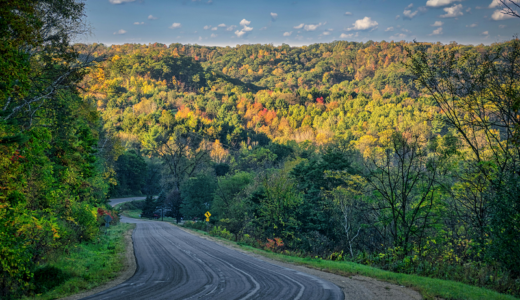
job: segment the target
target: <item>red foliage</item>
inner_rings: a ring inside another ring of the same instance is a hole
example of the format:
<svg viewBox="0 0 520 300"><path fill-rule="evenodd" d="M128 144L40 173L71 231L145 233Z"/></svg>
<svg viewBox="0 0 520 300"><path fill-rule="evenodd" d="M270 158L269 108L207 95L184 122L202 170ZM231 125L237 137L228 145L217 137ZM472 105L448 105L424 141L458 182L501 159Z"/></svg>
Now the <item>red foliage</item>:
<svg viewBox="0 0 520 300"><path fill-rule="evenodd" d="M316 99L317 103L322 104L324 104L324 100L323 97L320 97Z"/></svg>
<svg viewBox="0 0 520 300"><path fill-rule="evenodd" d="M97 211L99 216L101 216L105 215L105 211L101 208L98 208Z"/></svg>
<svg viewBox="0 0 520 300"><path fill-rule="evenodd" d="M16 150L12 157L9 159L13 162L16 162L21 159L24 159L25 157L20 155L18 150Z"/></svg>
<svg viewBox="0 0 520 300"><path fill-rule="evenodd" d="M264 245L266 249L273 251L284 246L283 240L280 238L274 238L274 240L272 239L267 239L267 243Z"/></svg>

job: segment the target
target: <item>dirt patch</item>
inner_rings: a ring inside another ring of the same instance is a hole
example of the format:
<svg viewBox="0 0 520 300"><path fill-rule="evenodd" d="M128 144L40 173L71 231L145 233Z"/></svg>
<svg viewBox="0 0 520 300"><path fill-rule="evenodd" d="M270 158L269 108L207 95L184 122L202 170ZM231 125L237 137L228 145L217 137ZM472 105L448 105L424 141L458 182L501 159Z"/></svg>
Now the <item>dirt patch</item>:
<svg viewBox="0 0 520 300"><path fill-rule="evenodd" d="M130 230L124 233L125 250L125 260L124 271L114 280L92 289L81 293L72 295L64 298L59 298L62 300L75 300L90 296L111 288L116 286L124 282L130 278L135 274L137 268L134 252L134 248L132 238L132 234L135 228Z"/></svg>
<svg viewBox="0 0 520 300"><path fill-rule="evenodd" d="M176 226L180 229L200 237L206 239L256 258L281 267L289 268L327 280L335 284L343 290L346 299L372 299L395 300L416 300L423 299L419 292L406 287L381 281L371 278L359 275L347 276L342 276L324 271L271 259L258 254L246 251L241 248L234 243L223 240L178 226Z"/></svg>

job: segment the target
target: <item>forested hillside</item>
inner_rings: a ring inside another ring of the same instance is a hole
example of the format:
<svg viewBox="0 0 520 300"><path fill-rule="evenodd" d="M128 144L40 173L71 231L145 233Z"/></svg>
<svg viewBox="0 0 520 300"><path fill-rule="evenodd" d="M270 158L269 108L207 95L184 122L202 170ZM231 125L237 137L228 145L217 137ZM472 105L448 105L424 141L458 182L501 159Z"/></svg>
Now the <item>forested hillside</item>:
<svg viewBox="0 0 520 300"><path fill-rule="evenodd" d="M245 45L224 48L174 44L74 45L79 53L91 53L97 59L81 83L83 99L101 115L103 132L116 138L127 151L114 163L117 183L111 186L111 195L149 195L143 214L150 215L157 209L166 208L167 214L178 219L203 220L205 211L212 212L211 225L214 233L256 246L298 255L353 261L395 271L456 280L517 295L520 291L518 264L520 260L520 202L518 137L520 42L514 39L501 44L475 46L396 42L337 42L299 47L263 45ZM192 223L194 227L207 228L203 223Z"/></svg>
<svg viewBox="0 0 520 300"><path fill-rule="evenodd" d="M104 129L96 106L85 102L78 89L88 66L92 65L92 58L74 51L70 43L73 37L88 30L82 20L84 13L84 3L71 0L19 1L1 1L0 8L0 254L0 299L17 298L25 294L34 294L40 288L34 275L48 259L74 250L80 243L97 241L99 236L99 226L104 224L103 217L106 211L106 200L111 183L116 183L114 176L114 163L123 151L121 144ZM52 282L54 273L39 277ZM113 212L113 225L118 221Z"/></svg>

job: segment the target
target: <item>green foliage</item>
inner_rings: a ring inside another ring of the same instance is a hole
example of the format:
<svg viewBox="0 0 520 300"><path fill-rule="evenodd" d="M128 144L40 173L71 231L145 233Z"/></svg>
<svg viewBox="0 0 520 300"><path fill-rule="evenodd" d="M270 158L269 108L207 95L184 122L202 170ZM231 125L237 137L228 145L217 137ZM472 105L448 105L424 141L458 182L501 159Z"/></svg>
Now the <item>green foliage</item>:
<svg viewBox="0 0 520 300"><path fill-rule="evenodd" d="M180 210L183 216L188 219L194 218L199 219L205 219L204 214L210 209L213 199L216 187L215 179L208 175L202 173L194 177L190 178L183 183L180 189L183 200Z"/></svg>
<svg viewBox="0 0 520 300"><path fill-rule="evenodd" d="M144 159L133 150L131 150L122 154L115 163L115 167L117 183L113 188L110 194L114 197L120 196L137 195L141 195L145 184L145 177L142 175L148 173L147 165Z"/></svg>
<svg viewBox="0 0 520 300"><path fill-rule="evenodd" d="M154 199L152 195L147 195L143 205L142 207L142 211L141 215L142 217L151 218L153 217L157 207L157 203L155 199Z"/></svg>

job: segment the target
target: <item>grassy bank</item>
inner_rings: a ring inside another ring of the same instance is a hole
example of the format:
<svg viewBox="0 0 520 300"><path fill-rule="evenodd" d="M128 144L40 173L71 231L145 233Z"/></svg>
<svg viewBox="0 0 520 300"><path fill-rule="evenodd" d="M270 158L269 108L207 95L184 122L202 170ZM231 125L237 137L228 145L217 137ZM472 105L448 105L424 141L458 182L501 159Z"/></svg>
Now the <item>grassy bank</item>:
<svg viewBox="0 0 520 300"><path fill-rule="evenodd" d="M80 244L68 253L58 253L49 258L46 264L41 266L35 273L35 281L37 293L36 297L26 297L22 299L54 299L64 297L94 288L112 280L118 276L124 269L125 263L125 247L124 234L135 227L135 224L119 223L121 224L109 228L108 235L101 235L96 241Z"/></svg>

